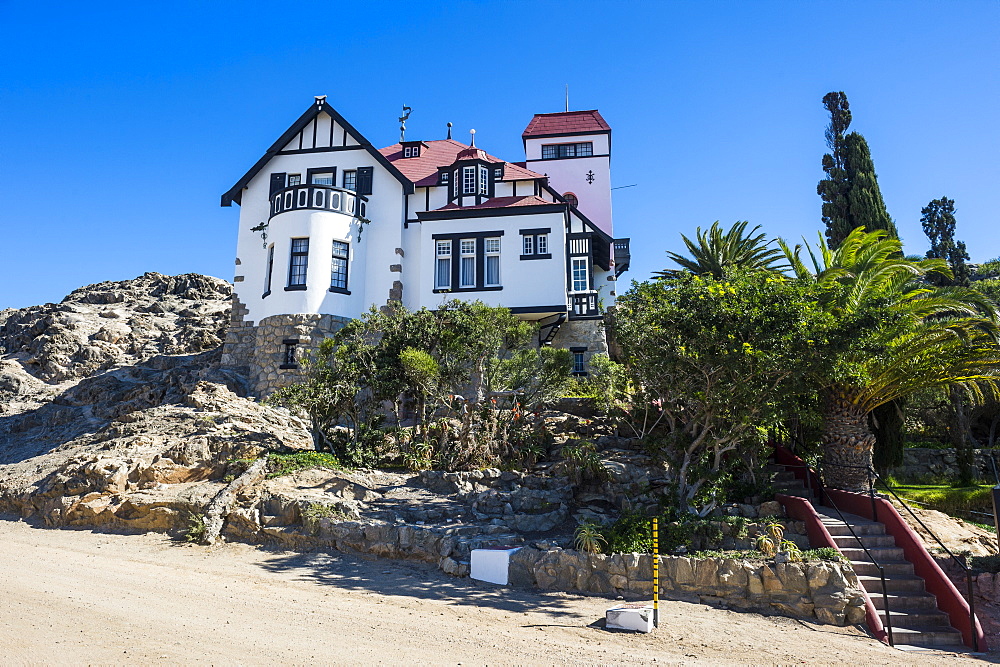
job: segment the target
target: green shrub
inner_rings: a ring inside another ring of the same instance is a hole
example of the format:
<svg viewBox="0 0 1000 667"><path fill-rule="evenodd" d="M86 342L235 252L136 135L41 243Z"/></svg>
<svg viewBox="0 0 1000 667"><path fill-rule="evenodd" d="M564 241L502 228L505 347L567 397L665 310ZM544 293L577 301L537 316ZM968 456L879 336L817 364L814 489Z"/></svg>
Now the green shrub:
<svg viewBox="0 0 1000 667"><path fill-rule="evenodd" d="M319 503L311 503L301 512L303 525L311 535L318 535L320 527L320 520L324 518L347 518L343 512L332 506Z"/></svg>
<svg viewBox="0 0 1000 667"><path fill-rule="evenodd" d="M896 484L892 487L896 494L905 500L911 500L933 509L949 514L956 514L972 511L977 512L992 513L992 502L991 485L981 485L969 487L956 487L945 485Z"/></svg>
<svg viewBox="0 0 1000 667"><path fill-rule="evenodd" d="M615 553L652 553L652 539L651 520L637 512L623 512L617 521L604 531L607 542L606 552L610 554Z"/></svg>
<svg viewBox="0 0 1000 667"><path fill-rule="evenodd" d="M996 555L980 556L973 556L969 559L971 568L977 570L994 573L1000 572L1000 554L994 554Z"/></svg>
<svg viewBox="0 0 1000 667"><path fill-rule="evenodd" d="M807 550L801 553L803 561L814 561L819 560L835 562L840 562L848 560L836 549L831 547L822 547L820 548Z"/></svg>
<svg viewBox="0 0 1000 667"><path fill-rule="evenodd" d="M203 541L206 534L207 528L203 514L193 512L188 512L188 518L189 524L184 535L186 542L199 543Z"/></svg>
<svg viewBox="0 0 1000 667"><path fill-rule="evenodd" d="M577 550L588 553L600 553L606 544L606 540L602 534L600 526L592 522L585 521L577 526L574 535L574 543Z"/></svg>
<svg viewBox="0 0 1000 667"><path fill-rule="evenodd" d="M318 468L334 470L340 470L344 468L335 456L329 453L312 451L305 451L288 454L279 454L273 453L268 455L268 479L290 474L299 470Z"/></svg>

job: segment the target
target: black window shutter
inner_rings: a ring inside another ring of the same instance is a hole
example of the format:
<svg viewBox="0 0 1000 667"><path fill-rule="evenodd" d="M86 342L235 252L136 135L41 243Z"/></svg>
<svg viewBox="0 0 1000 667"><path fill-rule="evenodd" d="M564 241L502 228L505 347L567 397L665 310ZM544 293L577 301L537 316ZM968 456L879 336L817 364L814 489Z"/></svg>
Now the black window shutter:
<svg viewBox="0 0 1000 667"><path fill-rule="evenodd" d="M368 195L372 194L373 173L374 169L373 167L358 167L356 177L356 193L363 195Z"/></svg>
<svg viewBox="0 0 1000 667"><path fill-rule="evenodd" d="M283 173L272 173L270 177L270 191L269 196L282 189L285 187L286 173L282 172Z"/></svg>

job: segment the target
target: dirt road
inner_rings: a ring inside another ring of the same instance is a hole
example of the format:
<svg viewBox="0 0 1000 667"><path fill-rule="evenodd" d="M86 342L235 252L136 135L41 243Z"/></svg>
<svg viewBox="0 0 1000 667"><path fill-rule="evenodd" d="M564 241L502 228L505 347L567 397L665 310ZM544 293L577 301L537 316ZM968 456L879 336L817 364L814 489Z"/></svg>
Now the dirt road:
<svg viewBox="0 0 1000 667"><path fill-rule="evenodd" d="M610 603L605 599L555 593L543 594L506 590L465 579L459 581L419 565L385 561L368 561L334 553L295 554L230 543L213 549L179 544L160 534L126 536L79 531L41 529L10 519L0 521L0 663L213 663L274 664L333 663L452 664L545 663L771 664L775 663L876 664L949 664L966 659L947 654L925 655L893 651L860 635L857 631L805 624L790 619L737 613L684 602L665 602L660 629L649 635L612 633L595 626Z"/></svg>

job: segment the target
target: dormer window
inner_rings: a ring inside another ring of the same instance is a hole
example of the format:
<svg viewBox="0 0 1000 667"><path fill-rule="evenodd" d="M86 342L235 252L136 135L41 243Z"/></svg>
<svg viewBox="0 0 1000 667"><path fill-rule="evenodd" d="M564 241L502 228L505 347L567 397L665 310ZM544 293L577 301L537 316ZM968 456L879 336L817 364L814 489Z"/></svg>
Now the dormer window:
<svg viewBox="0 0 1000 667"><path fill-rule="evenodd" d="M479 193L484 195L488 194L489 190L489 177L487 168L483 167L479 167Z"/></svg>
<svg viewBox="0 0 1000 667"><path fill-rule="evenodd" d="M450 174L446 172L441 172L439 182L442 185L447 185L450 181Z"/></svg>
<svg viewBox="0 0 1000 667"><path fill-rule="evenodd" d="M503 171L502 167L499 167L494 169L494 179L495 181L499 181L502 179Z"/></svg>
<svg viewBox="0 0 1000 667"><path fill-rule="evenodd" d="M420 146L405 146L403 150L403 157L406 158L414 157L418 157L420 153Z"/></svg>
<svg viewBox="0 0 1000 667"><path fill-rule="evenodd" d="M476 167L472 166L467 166L462 168L462 193L473 195L476 193Z"/></svg>

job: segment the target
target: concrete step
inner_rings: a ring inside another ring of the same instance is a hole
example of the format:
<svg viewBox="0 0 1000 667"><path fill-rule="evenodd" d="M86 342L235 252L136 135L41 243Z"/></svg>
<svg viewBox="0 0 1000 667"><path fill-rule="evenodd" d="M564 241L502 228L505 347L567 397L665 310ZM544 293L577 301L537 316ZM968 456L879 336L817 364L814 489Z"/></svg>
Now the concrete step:
<svg viewBox="0 0 1000 667"><path fill-rule="evenodd" d="M857 539L852 535L831 535L836 546L842 550L845 549L858 548L859 538L861 544L869 548L880 548L895 547L895 540L893 536L884 534L878 535L859 535Z"/></svg>
<svg viewBox="0 0 1000 667"><path fill-rule="evenodd" d="M961 632L951 627L941 628L934 626L897 627L893 625L893 636L894 644L899 645L917 646L931 648L946 646L959 646L963 644Z"/></svg>
<svg viewBox="0 0 1000 667"><path fill-rule="evenodd" d="M865 545L868 551L856 545L856 541L852 538L851 542L855 542L855 546L851 547L837 545L843 555L852 561L859 561L863 562L868 561L873 557L878 563L906 561L902 548L891 546L878 547Z"/></svg>
<svg viewBox="0 0 1000 667"><path fill-rule="evenodd" d="M857 524L853 523L849 526L839 521L835 522L824 520L822 522L831 536L852 536L852 528L854 533L860 536L867 535L885 535L884 525L878 523L870 522Z"/></svg>
<svg viewBox="0 0 1000 667"><path fill-rule="evenodd" d="M780 489L776 488L775 492L779 494L804 498L811 501L814 499L814 495L811 491L802 488L796 489Z"/></svg>
<svg viewBox="0 0 1000 667"><path fill-rule="evenodd" d="M915 593L926 594L925 583L923 579L914 575L898 575L891 577L886 576L886 591L891 594L910 594ZM858 580L874 601L875 597L882 597L881 578L877 575L858 574Z"/></svg>
<svg viewBox="0 0 1000 667"><path fill-rule="evenodd" d="M941 629L952 629L948 615L938 610L931 610L909 611L897 610L890 607L891 615L891 619L893 627L921 627ZM884 624L885 622L885 610L879 610L878 613Z"/></svg>
<svg viewBox="0 0 1000 667"><path fill-rule="evenodd" d="M890 593L887 596L890 610L895 614L896 611L937 611L937 600L932 594L915 592L909 593ZM882 595L880 584L873 590L869 591L870 598L876 610L882 610L886 604Z"/></svg>
<svg viewBox="0 0 1000 667"><path fill-rule="evenodd" d="M771 479L773 484L776 484L790 482L794 483L799 481L796 477L794 472L787 470L780 471L771 473Z"/></svg>
<svg viewBox="0 0 1000 667"><path fill-rule="evenodd" d="M885 573L886 578L894 578L898 576L910 576L914 575L914 569L912 563L905 561L890 561L888 562L880 561ZM864 575L878 577L880 574L878 569L874 563L868 560L862 561L857 561L851 560L852 566L857 575Z"/></svg>

